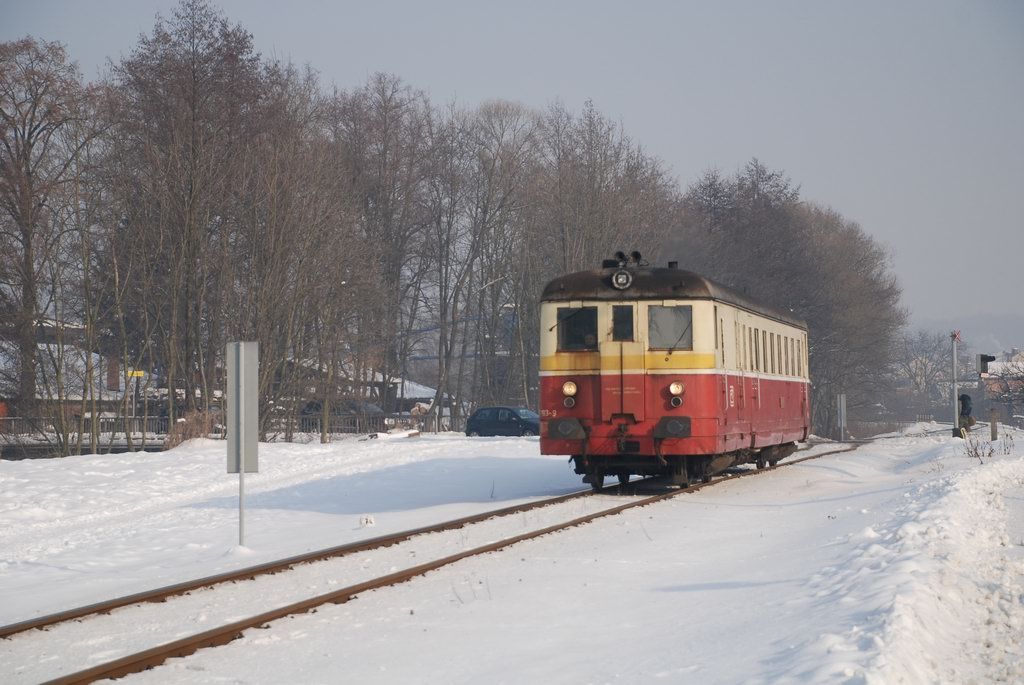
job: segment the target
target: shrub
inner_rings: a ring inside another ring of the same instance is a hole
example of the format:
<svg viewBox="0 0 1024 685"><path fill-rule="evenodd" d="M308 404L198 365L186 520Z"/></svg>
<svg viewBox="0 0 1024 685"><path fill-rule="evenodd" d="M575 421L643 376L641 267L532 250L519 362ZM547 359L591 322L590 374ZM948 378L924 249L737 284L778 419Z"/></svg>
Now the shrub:
<svg viewBox="0 0 1024 685"><path fill-rule="evenodd" d="M168 428L168 434L164 442L164 449L171 449L188 440L199 438L207 438L212 431L215 417L211 412L201 411L193 411L187 413Z"/></svg>
<svg viewBox="0 0 1024 685"><path fill-rule="evenodd" d="M982 440L974 436L966 437L964 446L967 458L976 459L983 464L985 459L991 458L994 453L994 447L987 441Z"/></svg>

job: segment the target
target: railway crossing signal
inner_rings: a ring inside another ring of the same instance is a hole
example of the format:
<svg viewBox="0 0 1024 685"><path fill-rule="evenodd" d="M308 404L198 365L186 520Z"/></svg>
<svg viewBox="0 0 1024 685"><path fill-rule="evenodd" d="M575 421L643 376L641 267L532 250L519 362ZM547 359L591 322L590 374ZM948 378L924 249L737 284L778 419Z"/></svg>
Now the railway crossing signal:
<svg viewBox="0 0 1024 685"><path fill-rule="evenodd" d="M988 364L995 361L995 357L996 356L982 353L978 355L978 366L979 374L984 374L988 373Z"/></svg>

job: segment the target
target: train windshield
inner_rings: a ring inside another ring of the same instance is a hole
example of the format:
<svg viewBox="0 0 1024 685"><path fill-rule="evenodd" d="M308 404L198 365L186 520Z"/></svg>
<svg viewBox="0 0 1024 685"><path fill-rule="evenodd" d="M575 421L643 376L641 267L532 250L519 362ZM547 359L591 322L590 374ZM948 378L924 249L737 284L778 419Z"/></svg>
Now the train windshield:
<svg viewBox="0 0 1024 685"><path fill-rule="evenodd" d="M651 349L692 350L693 346L692 319L692 308L689 304L678 306L650 306L648 312L649 325L648 338L648 344Z"/></svg>
<svg viewBox="0 0 1024 685"><path fill-rule="evenodd" d="M612 341L633 341L634 337L633 328L633 307L630 305L615 305L613 308L613 326L612 330L613 334Z"/></svg>
<svg viewBox="0 0 1024 685"><path fill-rule="evenodd" d="M598 349L597 338L597 307L560 307L558 311L557 321L558 337L558 350L563 351L593 351Z"/></svg>

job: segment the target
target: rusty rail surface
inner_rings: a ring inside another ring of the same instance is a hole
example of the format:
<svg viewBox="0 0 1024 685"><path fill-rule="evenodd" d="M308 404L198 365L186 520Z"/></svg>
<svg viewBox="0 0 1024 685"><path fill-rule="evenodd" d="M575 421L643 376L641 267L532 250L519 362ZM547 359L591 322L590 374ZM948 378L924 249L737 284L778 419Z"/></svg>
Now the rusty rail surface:
<svg viewBox="0 0 1024 685"><path fill-rule="evenodd" d="M243 632L287 616L301 614L326 604L342 604L365 592L402 583L470 557L497 551L519 543L580 525L634 508L645 506L722 483L810 460L858 449L865 442L858 442L841 448L782 462L777 466L724 475L711 481L673 490L605 509L564 522L481 546L384 576L297 602L232 623L48 681L52 684L70 685L123 676L156 667L171 658L188 656L203 648L227 644L242 636ZM114 600L118 606L146 601L155 601L196 588L283 570L295 565L397 543L421 533L452 529L493 517L514 513L594 494L588 490L528 504L510 507L411 531L320 551L234 572ZM68 620L108 610L98 608L112 603L104 603L81 608L75 616L57 614L47 618ZM19 631L35 627L23 622Z"/></svg>

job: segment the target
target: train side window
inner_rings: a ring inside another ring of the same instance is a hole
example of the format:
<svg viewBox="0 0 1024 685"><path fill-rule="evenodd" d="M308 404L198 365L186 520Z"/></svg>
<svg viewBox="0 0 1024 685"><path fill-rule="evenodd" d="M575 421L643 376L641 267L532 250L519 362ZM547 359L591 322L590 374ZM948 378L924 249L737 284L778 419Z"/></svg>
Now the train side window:
<svg viewBox="0 0 1024 685"><path fill-rule="evenodd" d="M612 337L613 341L634 341L633 318L633 309L632 305L613 305L613 324Z"/></svg>
<svg viewBox="0 0 1024 685"><path fill-rule="evenodd" d="M749 370L748 364L747 329L746 325L741 327L742 349L742 368L745 370Z"/></svg>
<svg viewBox="0 0 1024 685"><path fill-rule="evenodd" d="M741 327L738 322L734 322L734 333L735 357L734 366L737 368L742 369L742 346Z"/></svg>
<svg viewBox="0 0 1024 685"><path fill-rule="evenodd" d="M648 310L649 329L648 334L648 344L650 349L689 350L693 349L692 309L691 305L669 306L651 305Z"/></svg>
<svg viewBox="0 0 1024 685"><path fill-rule="evenodd" d="M783 339L784 367L783 366L785 375L791 375L790 362L790 340L788 336L784 336Z"/></svg>
<svg viewBox="0 0 1024 685"><path fill-rule="evenodd" d="M770 366L772 373L776 373L776 335L773 333L769 333L769 340Z"/></svg>
<svg viewBox="0 0 1024 685"><path fill-rule="evenodd" d="M724 330L725 332L724 324L724 320L719 319L719 331L722 354L722 365L726 367L726 352Z"/></svg>
<svg viewBox="0 0 1024 685"><path fill-rule="evenodd" d="M756 370L757 366L756 358L755 335L755 329L749 326L748 331L749 359L748 363L751 370Z"/></svg>
<svg viewBox="0 0 1024 685"><path fill-rule="evenodd" d="M769 368L768 358L768 335L766 331L761 331L761 357L762 371L768 372Z"/></svg>
<svg viewBox="0 0 1024 685"><path fill-rule="evenodd" d="M558 351L594 351L598 350L597 337L597 307L559 307L558 312Z"/></svg>
<svg viewBox="0 0 1024 685"><path fill-rule="evenodd" d="M754 357L754 370L760 370L761 363L759 337L759 329L752 329L753 341L752 349Z"/></svg>
<svg viewBox="0 0 1024 685"><path fill-rule="evenodd" d="M757 365L756 360L755 331L755 329L751 327L748 331L749 357L749 367L752 371L756 370Z"/></svg>

